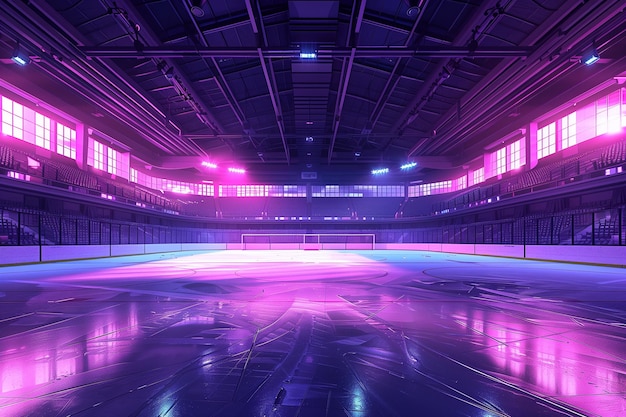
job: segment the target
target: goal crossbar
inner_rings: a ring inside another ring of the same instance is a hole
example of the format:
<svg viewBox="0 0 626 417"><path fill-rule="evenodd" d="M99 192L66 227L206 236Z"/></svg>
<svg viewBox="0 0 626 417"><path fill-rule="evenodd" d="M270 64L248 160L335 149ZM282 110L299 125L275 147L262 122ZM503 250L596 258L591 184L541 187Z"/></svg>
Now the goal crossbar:
<svg viewBox="0 0 626 417"><path fill-rule="evenodd" d="M288 233L278 234L269 234L243 233L241 236L241 246L242 250L309 250L375 250L375 234L317 234L313 233L299 234Z"/></svg>

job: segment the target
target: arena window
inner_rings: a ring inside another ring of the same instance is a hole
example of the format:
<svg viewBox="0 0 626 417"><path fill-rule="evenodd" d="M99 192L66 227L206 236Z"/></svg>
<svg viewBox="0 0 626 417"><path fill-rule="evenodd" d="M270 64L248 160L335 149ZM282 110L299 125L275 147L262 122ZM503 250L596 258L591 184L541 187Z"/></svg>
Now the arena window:
<svg viewBox="0 0 626 417"><path fill-rule="evenodd" d="M505 173L507 171L506 156L506 147L499 149L495 152L495 172L497 175Z"/></svg>
<svg viewBox="0 0 626 417"><path fill-rule="evenodd" d="M475 185L484 182L484 167L482 167L478 169L473 171L472 175L472 179L473 179L472 185Z"/></svg>
<svg viewBox="0 0 626 417"><path fill-rule="evenodd" d="M50 149L51 131L51 119L38 113L35 113L35 143L36 145L46 149Z"/></svg>
<svg viewBox="0 0 626 417"><path fill-rule="evenodd" d="M553 122L537 130L537 155L538 159L542 158L555 153L556 151L556 134L555 127L556 123Z"/></svg>
<svg viewBox="0 0 626 417"><path fill-rule="evenodd" d="M622 126L620 104L620 90L618 90L596 101L596 135L599 136L608 133L614 133L619 132Z"/></svg>
<svg viewBox="0 0 626 417"><path fill-rule="evenodd" d="M107 166L106 159L106 147L101 143L92 138L89 138L88 155L88 159L87 164L99 170L104 171Z"/></svg>
<svg viewBox="0 0 626 417"><path fill-rule="evenodd" d="M523 140L521 139L508 145L508 149L509 159L508 170L514 170L519 168L525 164L525 153L521 151L524 149L523 144Z"/></svg>
<svg viewBox="0 0 626 417"><path fill-rule="evenodd" d="M75 160L76 158L76 131L73 129L60 123L56 123L57 135L57 144L56 142L57 153ZM49 118L48 123L49 125Z"/></svg>
<svg viewBox="0 0 626 417"><path fill-rule="evenodd" d="M464 175L456 179L455 184L456 182L456 190L462 190L467 188L467 175Z"/></svg>
<svg viewBox="0 0 626 417"><path fill-rule="evenodd" d="M561 119L561 149L565 149L570 147L576 144L576 112L572 112Z"/></svg>
<svg viewBox="0 0 626 417"><path fill-rule="evenodd" d="M24 125L24 106L5 97L2 97L2 133L9 136L22 140L24 139L24 133L23 129Z"/></svg>

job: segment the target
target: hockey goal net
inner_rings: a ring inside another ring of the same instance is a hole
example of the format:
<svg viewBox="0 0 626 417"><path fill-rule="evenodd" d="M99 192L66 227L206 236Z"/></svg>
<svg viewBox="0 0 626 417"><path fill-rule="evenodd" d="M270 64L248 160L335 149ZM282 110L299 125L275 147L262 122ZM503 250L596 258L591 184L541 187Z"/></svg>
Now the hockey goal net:
<svg viewBox="0 0 626 417"><path fill-rule="evenodd" d="M375 234L241 234L241 246L242 250L375 250Z"/></svg>

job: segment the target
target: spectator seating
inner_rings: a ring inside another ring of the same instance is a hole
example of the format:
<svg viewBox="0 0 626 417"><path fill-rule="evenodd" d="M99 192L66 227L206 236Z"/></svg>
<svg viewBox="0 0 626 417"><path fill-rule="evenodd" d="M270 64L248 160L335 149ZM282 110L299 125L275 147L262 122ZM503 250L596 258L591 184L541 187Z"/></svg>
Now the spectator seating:
<svg viewBox="0 0 626 417"><path fill-rule="evenodd" d="M250 219L259 218L264 218L266 199L266 197L221 197L218 202L221 212L221 217L226 218Z"/></svg>
<svg viewBox="0 0 626 417"><path fill-rule="evenodd" d="M380 198L368 197L356 198L352 200L357 218L393 218L401 206L404 201L404 197L384 197Z"/></svg>
<svg viewBox="0 0 626 417"><path fill-rule="evenodd" d="M349 198L341 197L321 197L317 198L313 198L311 205L311 214L312 218L342 218L346 219L355 218L356 212L353 202Z"/></svg>
<svg viewBox="0 0 626 417"><path fill-rule="evenodd" d="M307 210L307 201L305 197L268 197L265 212L267 218L272 219L284 217L285 218L293 218L308 217Z"/></svg>

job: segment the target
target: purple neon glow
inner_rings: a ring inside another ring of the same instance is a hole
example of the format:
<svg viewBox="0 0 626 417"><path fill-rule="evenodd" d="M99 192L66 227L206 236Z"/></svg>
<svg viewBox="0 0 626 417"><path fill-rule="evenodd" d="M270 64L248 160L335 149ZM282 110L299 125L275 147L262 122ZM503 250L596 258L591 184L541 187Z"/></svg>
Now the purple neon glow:
<svg viewBox="0 0 626 417"><path fill-rule="evenodd" d="M192 192L192 191L188 186L184 186L180 185L182 186L173 186L171 190L173 193L182 194L191 194Z"/></svg>
<svg viewBox="0 0 626 417"><path fill-rule="evenodd" d="M370 172L374 175L381 175L389 173L389 168L378 168L380 169L375 169Z"/></svg>
<svg viewBox="0 0 626 417"><path fill-rule="evenodd" d="M44 283L46 291L24 292L28 314L9 317L0 351L0 414L10 416L27 416L44 407L69 414L98 405L98 410L112 410L122 402L126 407L138 407L144 400L134 392L177 381L181 395L193 393L194 376L201 375L210 383L248 355L253 342L256 356L251 356L252 365L264 361L247 382L271 373L291 371L279 359L304 347L298 367L312 371L330 364L342 376L339 389L355 394L350 400L356 409L370 403L397 398L396 384L407 391L400 398L418 405L414 392L423 392L423 379L466 399L453 407L469 402L496 415L521 407L533 407L527 415L546 406L562 410L581 410L565 414L618 416L625 405L621 340L622 329L610 320L617 313L599 308L590 313L585 288L602 285L612 292L624 287L613 279L621 276L609 268L589 269L583 266L524 262L525 268L516 268L517 262L451 255L388 251L383 255L328 251L239 251L234 250L138 261L98 260L99 266L80 263L33 265L12 272L14 279L35 278ZM300 343L306 329L312 329L315 342L335 347L339 352L337 362L314 344ZM236 388L219 380L205 393L213 402ZM568 297L553 289L576 285L578 303L556 302ZM157 407L168 408L177 396L154 394ZM199 364L192 375L172 378L187 363ZM260 404L273 404L274 392L252 399ZM536 268L549 278L548 284L532 272ZM299 382L301 388L316 388L316 382ZM488 282L509 283L495 291ZM475 296L464 294L470 282L474 286ZM491 387L498 387L498 395L492 395Z"/></svg>
<svg viewBox="0 0 626 417"><path fill-rule="evenodd" d="M218 165L214 163L207 161L202 161L201 165L204 167L206 167L212 169L217 169L218 167Z"/></svg>

